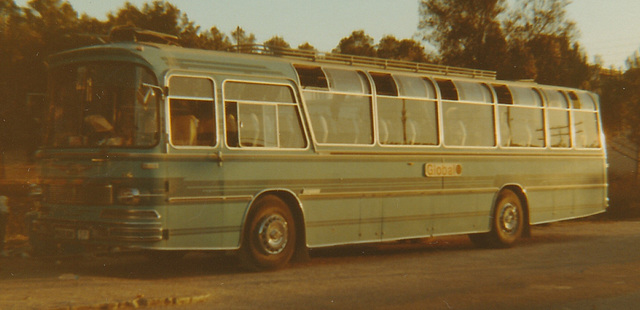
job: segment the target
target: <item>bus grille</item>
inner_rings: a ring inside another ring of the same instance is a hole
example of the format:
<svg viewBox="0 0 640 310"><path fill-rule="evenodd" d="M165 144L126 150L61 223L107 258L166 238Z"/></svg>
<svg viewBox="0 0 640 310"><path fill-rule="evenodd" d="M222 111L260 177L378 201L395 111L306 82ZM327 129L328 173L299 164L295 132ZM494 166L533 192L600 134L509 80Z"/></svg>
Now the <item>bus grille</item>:
<svg viewBox="0 0 640 310"><path fill-rule="evenodd" d="M68 185L50 185L46 191L46 202L53 204L82 205L108 205L113 204L113 187L110 185L76 185L70 184Z"/></svg>

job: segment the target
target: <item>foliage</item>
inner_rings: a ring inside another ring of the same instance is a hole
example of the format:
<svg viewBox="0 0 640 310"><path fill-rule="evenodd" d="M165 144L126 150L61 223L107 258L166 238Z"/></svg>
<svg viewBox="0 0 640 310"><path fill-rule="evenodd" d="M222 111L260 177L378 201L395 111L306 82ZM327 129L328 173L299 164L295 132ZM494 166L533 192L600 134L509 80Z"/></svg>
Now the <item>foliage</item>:
<svg viewBox="0 0 640 310"><path fill-rule="evenodd" d="M398 41L393 35L389 35L382 38L378 44L376 53L377 57L391 59L419 62L427 62L428 58L423 47L420 43L410 39L405 39Z"/></svg>
<svg viewBox="0 0 640 310"><path fill-rule="evenodd" d="M509 62L514 65L506 66L502 76L511 79L531 78L542 84L548 84L575 87L580 87L590 79L590 69L585 56L576 40L579 34L573 21L568 20L566 16L566 8L570 0L538 0L532 1L518 0L514 6L518 8L509 12L509 16L503 23L509 46Z"/></svg>
<svg viewBox="0 0 640 310"><path fill-rule="evenodd" d="M298 46L298 49L303 50L312 51L316 51L316 48L309 43L310 42L306 42Z"/></svg>
<svg viewBox="0 0 640 310"><path fill-rule="evenodd" d="M341 39L338 45L332 52L350 55L365 56L373 57L376 53L375 51L374 42L373 38L368 35L362 30L356 30L348 37Z"/></svg>
<svg viewBox="0 0 640 310"><path fill-rule="evenodd" d="M273 36L273 37L263 43L263 45L271 47L287 48L291 48L290 44L285 41L282 37L278 36Z"/></svg>
<svg viewBox="0 0 640 310"><path fill-rule="evenodd" d="M585 86L592 76L593 70L576 40L578 33L574 23L566 18L566 10L569 0L517 0L513 9L509 10L505 0L423 0L420 4L420 12L421 18L419 26L425 40L438 47L442 63L449 65L494 70L498 71L498 77L504 79L533 79L538 83L575 87Z"/></svg>
<svg viewBox="0 0 640 310"><path fill-rule="evenodd" d="M603 103L603 122L607 131L609 136L616 136L621 135L640 146L640 68L631 68L622 75L617 77L611 77L604 80L602 87L601 99Z"/></svg>
<svg viewBox="0 0 640 310"><path fill-rule="evenodd" d="M394 36L390 35L383 37L377 45L374 45L374 41L372 37L368 35L362 30L353 31L351 35L342 39L336 48L331 52L350 55L374 57L419 62L426 62L433 59L432 55L427 55L423 46L415 40L409 39L398 40Z"/></svg>
<svg viewBox="0 0 640 310"><path fill-rule="evenodd" d="M248 45L255 44L256 39L254 34L250 33L251 34L247 34L244 29L238 26L235 30L231 32L231 36L234 41L235 41L237 45Z"/></svg>
<svg viewBox="0 0 640 310"><path fill-rule="evenodd" d="M500 67L500 63L506 52L506 42L499 23L498 17L505 9L504 4L506 0L427 0L421 1L419 29L423 31L423 38L438 48L442 63L449 65L481 69L496 70Z"/></svg>
<svg viewBox="0 0 640 310"><path fill-rule="evenodd" d="M627 68L631 69L636 68L640 68L640 53L639 51L635 51L632 55L627 58L626 62Z"/></svg>

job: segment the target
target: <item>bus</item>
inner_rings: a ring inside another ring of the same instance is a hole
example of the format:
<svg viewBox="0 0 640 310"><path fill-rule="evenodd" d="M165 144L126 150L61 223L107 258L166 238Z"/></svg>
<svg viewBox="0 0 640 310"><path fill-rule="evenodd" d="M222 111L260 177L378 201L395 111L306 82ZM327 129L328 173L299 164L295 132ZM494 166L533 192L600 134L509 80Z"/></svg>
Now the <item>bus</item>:
<svg viewBox="0 0 640 310"><path fill-rule="evenodd" d="M169 37L140 29L123 28L113 32L113 42L59 53L49 58L48 117L45 144L38 154L41 170L41 214L34 224L34 247L75 246L90 250L133 249L159 255L192 251L218 251L237 254L246 265L256 269L275 269L287 265L291 260L307 257L309 249L342 245L393 241L447 235L468 235L473 243L493 247L509 247L528 234L532 225L584 217L604 212L607 207L606 156L597 95L584 90L536 84L530 81L497 81L495 72L309 51L268 48L240 48L245 52L201 50L154 42Z"/></svg>

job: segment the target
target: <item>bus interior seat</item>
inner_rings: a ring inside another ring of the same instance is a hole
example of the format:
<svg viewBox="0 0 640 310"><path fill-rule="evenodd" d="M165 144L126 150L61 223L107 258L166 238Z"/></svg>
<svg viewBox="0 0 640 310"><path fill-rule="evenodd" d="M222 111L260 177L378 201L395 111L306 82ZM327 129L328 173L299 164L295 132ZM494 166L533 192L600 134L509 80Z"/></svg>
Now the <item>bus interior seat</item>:
<svg viewBox="0 0 640 310"><path fill-rule="evenodd" d="M418 133L417 127L415 121L411 120L407 120L407 139L406 143L410 145L415 145L417 141L417 137Z"/></svg>
<svg viewBox="0 0 640 310"><path fill-rule="evenodd" d="M326 143L328 142L329 132L329 127L328 122L325 116L321 115L319 119L320 126L320 130L315 131L320 134L316 137L320 143Z"/></svg>
<svg viewBox="0 0 640 310"><path fill-rule="evenodd" d="M258 142L260 137L260 121L258 115L255 113L251 113L248 118L243 119L241 122L241 130L240 137L242 146L259 146Z"/></svg>
<svg viewBox="0 0 640 310"><path fill-rule="evenodd" d="M183 145L189 146L196 145L197 140L198 128L198 119L193 115L181 115L172 117L171 122L171 140L174 145L185 146Z"/></svg>
<svg viewBox="0 0 640 310"><path fill-rule="evenodd" d="M389 129L388 120L381 120L379 123L379 135L380 143L383 144L388 144L389 142L389 134L390 136Z"/></svg>

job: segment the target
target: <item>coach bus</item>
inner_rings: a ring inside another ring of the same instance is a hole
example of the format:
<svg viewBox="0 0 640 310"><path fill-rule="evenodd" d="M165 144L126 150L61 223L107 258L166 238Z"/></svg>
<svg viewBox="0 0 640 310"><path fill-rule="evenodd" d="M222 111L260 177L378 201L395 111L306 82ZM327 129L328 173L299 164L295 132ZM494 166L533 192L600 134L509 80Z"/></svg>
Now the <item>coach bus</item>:
<svg viewBox="0 0 640 310"><path fill-rule="evenodd" d="M446 235L467 234L474 243L494 247L509 247L528 234L531 225L584 217L604 212L607 206L606 158L597 95L584 90L541 85L528 81L503 81L495 79L495 72L416 63L295 50L265 48L246 53L190 49L162 43L145 42L146 37L165 38L149 31L122 28L110 43L67 51L50 57L48 126L45 146L40 150L42 210L34 225L37 245L73 245L94 249L135 249L157 254L208 250L236 253L246 265L259 269L279 268L314 248L351 244L381 242Z"/></svg>

